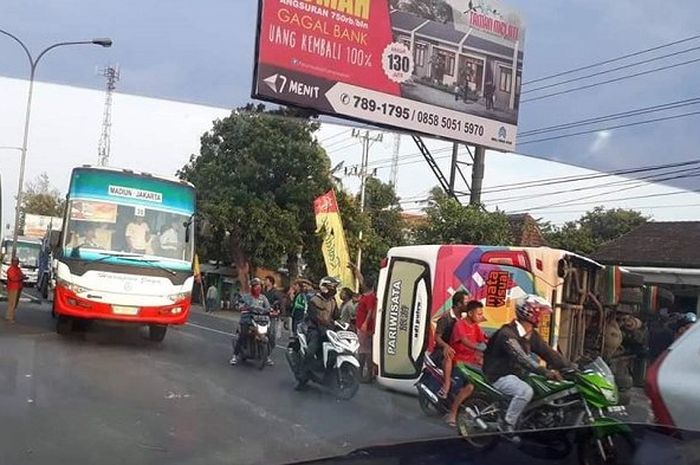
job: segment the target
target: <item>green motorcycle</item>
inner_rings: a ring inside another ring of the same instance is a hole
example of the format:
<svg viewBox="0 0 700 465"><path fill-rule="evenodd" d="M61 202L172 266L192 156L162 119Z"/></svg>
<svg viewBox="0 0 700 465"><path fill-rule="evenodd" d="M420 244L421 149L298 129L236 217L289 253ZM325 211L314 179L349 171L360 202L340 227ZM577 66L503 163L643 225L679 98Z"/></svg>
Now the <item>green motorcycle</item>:
<svg viewBox="0 0 700 465"><path fill-rule="evenodd" d="M613 463L623 455L630 453L629 427L615 417L626 416L625 406L618 405L618 392L612 371L600 357L582 370L563 371L564 381L552 381L543 376L532 374L525 381L533 388L535 395L519 419L518 431L538 431L546 443L571 443L571 438L561 434L563 428L577 432L574 441L578 446L579 457L582 464ZM459 368L475 387L474 394L460 406L457 424L459 434L474 448L484 450L494 446L499 439L500 427L503 423L510 398L497 390L486 380L482 371L462 364Z"/></svg>

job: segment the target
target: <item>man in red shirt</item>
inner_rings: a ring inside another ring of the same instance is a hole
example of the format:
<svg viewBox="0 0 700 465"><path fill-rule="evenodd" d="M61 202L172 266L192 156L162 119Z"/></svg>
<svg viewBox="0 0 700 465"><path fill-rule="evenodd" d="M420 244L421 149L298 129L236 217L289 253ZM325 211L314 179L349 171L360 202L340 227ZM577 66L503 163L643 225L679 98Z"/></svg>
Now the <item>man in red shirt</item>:
<svg viewBox="0 0 700 465"><path fill-rule="evenodd" d="M372 362L372 342L375 326L377 299L375 288L376 276L364 276L358 267L354 263L348 266L352 269L360 284L362 295L359 300L356 311L356 325L358 336L360 343L359 357L360 369L360 377L363 382L371 382L374 377L374 372ZM365 367L368 373L365 376Z"/></svg>
<svg viewBox="0 0 700 465"><path fill-rule="evenodd" d="M455 352L452 363L445 370L445 392L449 392L450 387L452 366L456 365L459 372L461 364L465 364L480 367L483 361L483 353L487 339L479 324L485 321L482 302L473 300L468 302L464 310L458 318L451 336L450 345ZM466 384L455 397L445 421L452 425L456 424L457 413L460 406L472 393L474 388L472 384Z"/></svg>
<svg viewBox="0 0 700 465"><path fill-rule="evenodd" d="M15 314L17 306L23 285L24 276L19 266L19 259L16 257L12 257L11 264L7 271L7 281L6 286L8 303L5 319L13 324L15 320Z"/></svg>

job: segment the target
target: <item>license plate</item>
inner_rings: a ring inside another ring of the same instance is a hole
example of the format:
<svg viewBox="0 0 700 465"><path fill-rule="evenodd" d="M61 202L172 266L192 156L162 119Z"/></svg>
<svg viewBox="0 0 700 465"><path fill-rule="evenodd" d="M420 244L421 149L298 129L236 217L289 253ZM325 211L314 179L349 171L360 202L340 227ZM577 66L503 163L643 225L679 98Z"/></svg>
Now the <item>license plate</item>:
<svg viewBox="0 0 700 465"><path fill-rule="evenodd" d="M349 331L338 331L337 333L340 338L344 338L346 339L353 340L357 339L357 335L353 332Z"/></svg>
<svg viewBox="0 0 700 465"><path fill-rule="evenodd" d="M123 315L128 315L133 316L138 315L139 309L139 307L119 306L113 305L112 308L114 314Z"/></svg>

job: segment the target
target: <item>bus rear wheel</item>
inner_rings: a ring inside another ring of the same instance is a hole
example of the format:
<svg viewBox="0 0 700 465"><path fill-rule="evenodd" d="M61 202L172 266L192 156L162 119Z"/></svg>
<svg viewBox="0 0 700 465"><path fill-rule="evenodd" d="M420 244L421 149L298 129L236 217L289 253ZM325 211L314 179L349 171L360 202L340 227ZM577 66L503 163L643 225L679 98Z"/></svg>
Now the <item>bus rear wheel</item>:
<svg viewBox="0 0 700 465"><path fill-rule="evenodd" d="M153 325L149 325L149 340L156 342L161 342L163 341L167 331L167 326L161 325L151 324Z"/></svg>
<svg viewBox="0 0 700 465"><path fill-rule="evenodd" d="M73 320L69 317L58 315L56 323L56 332L61 335L65 335L69 334L72 330L73 324Z"/></svg>

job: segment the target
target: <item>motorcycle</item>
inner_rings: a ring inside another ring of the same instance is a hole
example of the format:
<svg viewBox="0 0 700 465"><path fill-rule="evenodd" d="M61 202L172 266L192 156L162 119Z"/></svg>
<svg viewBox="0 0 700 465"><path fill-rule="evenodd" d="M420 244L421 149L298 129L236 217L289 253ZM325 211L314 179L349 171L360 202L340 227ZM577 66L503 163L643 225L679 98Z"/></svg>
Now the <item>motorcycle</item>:
<svg viewBox="0 0 700 465"><path fill-rule="evenodd" d="M251 323L248 328L248 333L243 345L241 346L240 359L243 362L249 359L255 362L260 371L267 365L267 361L270 355L270 348L269 339L270 317L268 313L260 309L253 309L249 311L252 314ZM241 337L240 330L238 336Z"/></svg>
<svg viewBox="0 0 700 465"><path fill-rule="evenodd" d="M542 441L571 444L571 438L561 435L561 427L577 432L574 441L577 445L579 458L582 464L618 463L617 460L631 457L633 453L633 444L630 439L630 428L617 418L626 415L625 407L619 404L619 395L613 374L608 365L599 357L582 370L571 369L562 372L564 379L560 381L552 381L541 375L530 374L525 381L534 389L534 396L519 419L518 430L542 431ZM510 398L500 392L489 383L478 368L463 366L468 378L475 387L474 393L460 406L457 422L458 433L473 447L482 450L490 448L497 444ZM419 381L419 390L428 393Z"/></svg>
<svg viewBox="0 0 700 465"><path fill-rule="evenodd" d="M336 320L335 325L338 331L329 329L325 332L326 339L322 345L322 359L316 356L311 367L305 368L303 363L308 347L303 323L299 325L295 336L290 340L286 354L287 361L299 385L303 387L309 380L324 386L330 387L338 399L349 400L355 395L359 387L359 363L357 355L359 348L359 341L357 335L348 329L350 325Z"/></svg>
<svg viewBox="0 0 700 465"><path fill-rule="evenodd" d="M440 415L446 415L449 411L452 403L459 390L464 384L462 380L456 374L458 370L453 369L451 388L444 399L438 394L442 387L444 376L443 371L430 356L426 356L423 369L422 374L416 384L418 395L419 406L425 414L432 417Z"/></svg>

